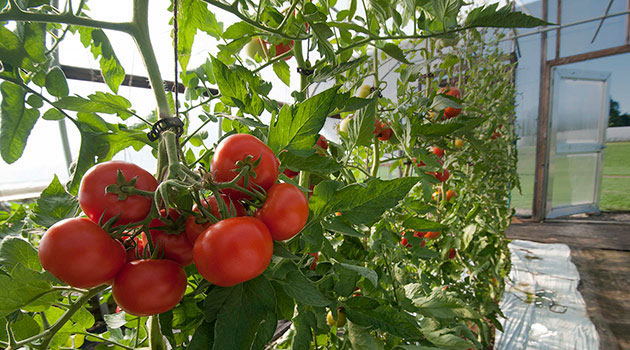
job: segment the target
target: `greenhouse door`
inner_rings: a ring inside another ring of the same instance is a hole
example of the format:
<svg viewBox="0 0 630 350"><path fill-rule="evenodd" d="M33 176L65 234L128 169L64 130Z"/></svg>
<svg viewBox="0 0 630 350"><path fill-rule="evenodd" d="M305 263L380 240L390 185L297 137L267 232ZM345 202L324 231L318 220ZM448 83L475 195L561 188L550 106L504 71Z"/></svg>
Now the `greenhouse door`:
<svg viewBox="0 0 630 350"><path fill-rule="evenodd" d="M551 118L549 146L549 163L547 195L546 200L547 218L551 218L589 212L598 212L599 198L603 165L603 150L605 146L605 134L608 123L609 105L608 80L611 74L606 72L583 71L555 68L553 74L551 104Z"/></svg>

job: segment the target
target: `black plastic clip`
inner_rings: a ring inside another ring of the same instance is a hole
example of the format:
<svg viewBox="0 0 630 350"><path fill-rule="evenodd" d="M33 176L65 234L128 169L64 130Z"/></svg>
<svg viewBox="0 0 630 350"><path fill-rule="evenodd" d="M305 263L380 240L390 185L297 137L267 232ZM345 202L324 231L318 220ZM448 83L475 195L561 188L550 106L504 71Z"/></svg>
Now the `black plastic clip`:
<svg viewBox="0 0 630 350"><path fill-rule="evenodd" d="M154 123L151 131L147 133L147 136L150 141L154 141L158 139L163 132L168 129L173 128L178 137L183 133L183 129L184 123L178 118L172 117L168 117L170 118L165 118L161 119Z"/></svg>
<svg viewBox="0 0 630 350"><path fill-rule="evenodd" d="M298 73L307 76L312 75L314 72L315 71L311 69L307 69L299 67L298 66L297 71Z"/></svg>

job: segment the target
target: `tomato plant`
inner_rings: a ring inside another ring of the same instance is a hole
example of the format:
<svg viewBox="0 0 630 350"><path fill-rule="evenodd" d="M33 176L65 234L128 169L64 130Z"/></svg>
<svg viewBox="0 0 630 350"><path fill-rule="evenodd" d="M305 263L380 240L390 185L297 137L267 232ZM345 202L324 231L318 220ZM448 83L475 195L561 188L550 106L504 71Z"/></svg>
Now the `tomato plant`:
<svg viewBox="0 0 630 350"><path fill-rule="evenodd" d="M515 148L513 66L505 56L485 27L532 27L548 23L495 5L472 8L458 0L412 4L386 0L373 7L354 2L332 6L325 1L295 1L290 4L190 0L172 2L172 37L175 68L163 77L150 35L149 14L160 10L146 0L133 0L125 23L91 19L87 1L69 2L64 9L44 1L6 1L0 4L0 67L1 156L6 163L14 163L24 154L33 125L62 119L75 128L80 141L70 151L76 158L63 185L56 176L36 201L15 204L0 213L0 254L4 295L0 297L0 316L6 324L0 347L58 349L88 340L101 343L96 348L205 349L335 349L428 347L483 348L492 343L492 329L501 314L498 304L510 262L504 232L511 218L508 193L517 184ZM155 102L147 116L119 90L127 72L108 36L112 31L130 36L144 64ZM73 89L55 55L62 41L79 39L98 62L106 91L87 92ZM112 159L128 147L154 159L154 176L133 164ZM123 309L115 315L104 315L87 304L97 296ZM210 35L219 45L199 49L199 35ZM184 95L163 89L165 77L175 80ZM106 332L94 334L94 319L105 319ZM344 331L333 332L325 325L328 309L335 325ZM289 330L276 327L281 319L293 323ZM289 94L277 88L280 82L295 90ZM338 136L325 126L338 121ZM283 335L270 344L275 331ZM191 59L202 50L203 60Z"/></svg>

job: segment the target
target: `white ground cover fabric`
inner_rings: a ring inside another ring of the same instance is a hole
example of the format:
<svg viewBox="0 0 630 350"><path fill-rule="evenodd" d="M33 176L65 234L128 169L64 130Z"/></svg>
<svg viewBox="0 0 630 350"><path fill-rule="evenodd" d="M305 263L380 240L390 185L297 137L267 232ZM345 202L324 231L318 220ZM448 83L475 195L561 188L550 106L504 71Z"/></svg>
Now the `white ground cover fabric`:
<svg viewBox="0 0 630 350"><path fill-rule="evenodd" d="M575 265L570 261L570 248L564 244L546 244L520 240L515 240L509 244L512 266L506 286L506 290L499 305L506 318L502 322L504 333L497 330L495 338L495 349L500 350L592 350L599 349L599 337L595 327L588 317L584 301L577 289L580 277Z"/></svg>

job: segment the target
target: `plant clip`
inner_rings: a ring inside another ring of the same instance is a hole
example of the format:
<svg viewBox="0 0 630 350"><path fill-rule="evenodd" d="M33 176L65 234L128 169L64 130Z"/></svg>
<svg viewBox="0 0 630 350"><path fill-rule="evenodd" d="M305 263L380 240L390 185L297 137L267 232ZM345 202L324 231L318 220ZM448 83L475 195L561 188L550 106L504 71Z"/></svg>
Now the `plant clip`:
<svg viewBox="0 0 630 350"><path fill-rule="evenodd" d="M147 136L150 141L154 141L158 139L163 132L168 129L174 129L178 137L183 133L183 128L184 124L179 118L173 117L164 118L159 120L153 124L151 131L147 133Z"/></svg>
<svg viewBox="0 0 630 350"><path fill-rule="evenodd" d="M312 75L314 72L315 71L311 69L301 68L303 67L298 67L297 70L298 73L307 76Z"/></svg>

